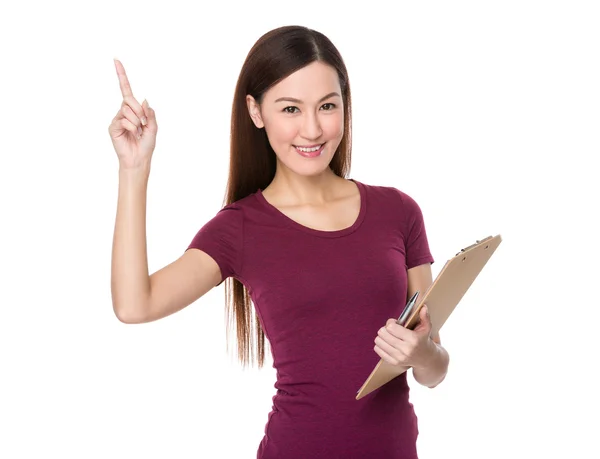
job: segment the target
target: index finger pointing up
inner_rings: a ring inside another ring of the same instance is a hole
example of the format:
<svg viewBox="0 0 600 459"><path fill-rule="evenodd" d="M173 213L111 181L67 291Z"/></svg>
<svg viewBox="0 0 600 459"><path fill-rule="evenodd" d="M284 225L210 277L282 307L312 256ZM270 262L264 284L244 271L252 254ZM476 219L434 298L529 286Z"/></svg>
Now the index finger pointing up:
<svg viewBox="0 0 600 459"><path fill-rule="evenodd" d="M114 58L115 66L117 71L120 87L124 99L126 96L133 96L131 88L124 68L121 62Z"/></svg>

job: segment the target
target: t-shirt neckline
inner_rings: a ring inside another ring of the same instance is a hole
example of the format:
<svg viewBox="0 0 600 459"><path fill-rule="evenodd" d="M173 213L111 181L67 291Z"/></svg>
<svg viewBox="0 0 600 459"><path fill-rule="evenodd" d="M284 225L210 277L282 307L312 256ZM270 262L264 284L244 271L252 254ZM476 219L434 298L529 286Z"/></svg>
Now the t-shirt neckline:
<svg viewBox="0 0 600 459"><path fill-rule="evenodd" d="M366 191L364 184L357 180L351 178L348 179L356 184L360 195L360 206L359 215L352 225L343 229L332 231L319 230L302 225L289 217L267 201L263 195L261 189L258 189L255 194L258 199L270 213L278 218L289 226L315 236L333 238L348 235L356 231L361 225L365 218L367 206Z"/></svg>

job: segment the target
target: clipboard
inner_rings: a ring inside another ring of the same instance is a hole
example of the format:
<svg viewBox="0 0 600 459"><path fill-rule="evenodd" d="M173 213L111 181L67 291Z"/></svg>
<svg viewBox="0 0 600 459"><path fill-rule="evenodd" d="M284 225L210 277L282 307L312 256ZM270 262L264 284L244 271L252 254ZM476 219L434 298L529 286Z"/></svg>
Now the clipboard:
<svg viewBox="0 0 600 459"><path fill-rule="evenodd" d="M498 247L502 241L501 235L487 237L463 249L450 259L446 263L432 284L418 302L406 322L405 327L413 330L418 323L420 310L423 304L427 304L432 324L432 335L439 331L476 278ZM381 359L357 393L356 400L360 399L405 372L409 367L395 367Z"/></svg>

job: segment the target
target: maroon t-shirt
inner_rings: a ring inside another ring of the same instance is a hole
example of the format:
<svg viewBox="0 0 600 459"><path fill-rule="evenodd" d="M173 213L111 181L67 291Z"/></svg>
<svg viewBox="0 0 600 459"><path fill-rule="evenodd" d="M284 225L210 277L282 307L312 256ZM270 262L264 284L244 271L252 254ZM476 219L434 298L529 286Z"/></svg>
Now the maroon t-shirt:
<svg viewBox="0 0 600 459"><path fill-rule="evenodd" d="M357 392L380 359L374 348L377 332L388 320L399 316L407 300L407 269L434 261L430 252L421 210L414 199L394 187L367 185L350 178L359 188L361 200L359 217L351 226L337 231L320 231L299 224L268 203L260 190L223 208L198 231L188 248L202 249L215 260L221 269L223 279L232 276L242 282L248 289L271 349L277 376L272 406L257 453L257 459L322 459L342 458L417 459L416 444L418 433L417 419L410 401L406 372L360 400L355 399Z"/></svg>

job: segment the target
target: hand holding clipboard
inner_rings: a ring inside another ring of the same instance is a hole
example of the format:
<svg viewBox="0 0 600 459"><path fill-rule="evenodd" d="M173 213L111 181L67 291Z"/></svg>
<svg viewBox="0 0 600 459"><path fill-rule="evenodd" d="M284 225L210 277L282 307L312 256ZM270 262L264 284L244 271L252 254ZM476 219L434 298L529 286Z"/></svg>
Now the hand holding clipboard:
<svg viewBox="0 0 600 459"><path fill-rule="evenodd" d="M443 325L502 241L501 235L487 237L463 249L452 258L448 260L430 287L417 303L418 292L416 292L406 306L398 320L399 324L409 329L413 329L419 321L420 310L423 305L427 304L432 326L432 334L437 333ZM360 399L406 371L409 367L399 367L393 366L381 359L357 393L356 400Z"/></svg>

